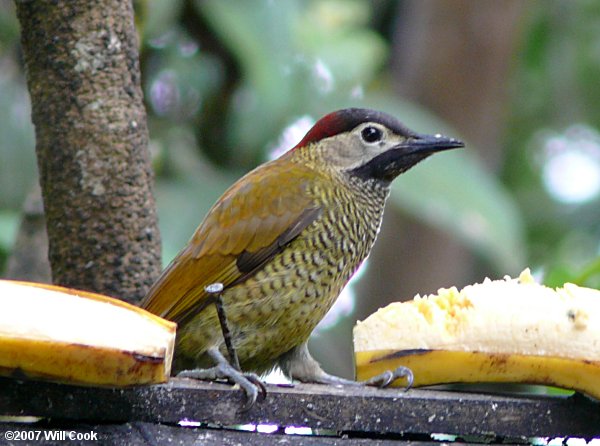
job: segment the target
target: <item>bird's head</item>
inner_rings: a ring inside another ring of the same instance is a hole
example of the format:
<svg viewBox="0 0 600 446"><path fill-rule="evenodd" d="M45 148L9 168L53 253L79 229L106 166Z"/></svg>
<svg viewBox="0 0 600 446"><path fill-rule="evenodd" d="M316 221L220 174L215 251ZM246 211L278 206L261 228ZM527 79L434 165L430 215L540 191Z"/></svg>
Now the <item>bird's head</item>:
<svg viewBox="0 0 600 446"><path fill-rule="evenodd" d="M388 184L399 175L435 152L465 146L461 141L440 135L428 135L416 133L406 127L392 116L384 113L367 109L351 108L333 112L320 119L294 149L303 147L311 151L317 151L319 156L328 166L366 180L372 179Z"/></svg>

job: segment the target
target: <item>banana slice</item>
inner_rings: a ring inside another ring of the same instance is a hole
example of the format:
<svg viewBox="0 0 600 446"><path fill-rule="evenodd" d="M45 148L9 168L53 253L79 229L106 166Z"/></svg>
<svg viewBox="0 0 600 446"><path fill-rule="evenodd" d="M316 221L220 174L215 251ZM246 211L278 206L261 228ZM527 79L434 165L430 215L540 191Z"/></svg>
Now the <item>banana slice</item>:
<svg viewBox="0 0 600 446"><path fill-rule="evenodd" d="M455 288L439 290L438 294L424 297L416 296L412 301L390 304L354 327L354 345L357 379L365 379L402 365L413 370L415 387L446 383L501 382L542 384L577 390L600 399L600 291L569 284L555 290L535 283L529 271L525 270L518 279L486 280L481 284L470 285L459 291ZM396 385L406 385L399 381Z"/></svg>
<svg viewBox="0 0 600 446"><path fill-rule="evenodd" d="M100 295L56 286L14 281L0 280L0 375L7 376L40 378L63 382L89 385L122 386L163 382L167 380L170 374L175 339L176 325L139 308L119 300Z"/></svg>

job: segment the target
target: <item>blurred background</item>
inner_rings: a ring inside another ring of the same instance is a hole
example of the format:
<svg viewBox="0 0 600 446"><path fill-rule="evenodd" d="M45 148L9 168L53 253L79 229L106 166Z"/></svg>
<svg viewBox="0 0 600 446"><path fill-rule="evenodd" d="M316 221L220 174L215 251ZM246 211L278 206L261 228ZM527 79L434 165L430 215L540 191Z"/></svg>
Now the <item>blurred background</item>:
<svg viewBox="0 0 600 446"><path fill-rule="evenodd" d="M600 288L600 2L593 0L401 0L243 0L135 0L141 47L141 64L148 116L165 265L182 248L215 199L243 173L293 146L322 114L348 105L386 110L419 132L442 133L465 140L468 149L439 154L399 178L394 185L378 243L366 266L314 334L310 349L330 373L352 376L351 331L353 324L387 303L433 292L440 288L517 274L527 265L542 282L553 286L568 281ZM15 277L11 262L24 208L37 206L32 194L37 180L34 136L19 44L19 30L12 2L0 0L0 276ZM18 278L43 279L42 275Z"/></svg>

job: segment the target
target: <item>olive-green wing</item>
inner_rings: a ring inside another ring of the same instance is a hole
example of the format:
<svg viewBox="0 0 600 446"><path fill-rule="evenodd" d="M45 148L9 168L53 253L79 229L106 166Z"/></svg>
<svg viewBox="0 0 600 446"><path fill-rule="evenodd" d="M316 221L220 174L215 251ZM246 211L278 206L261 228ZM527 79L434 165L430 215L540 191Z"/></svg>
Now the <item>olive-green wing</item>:
<svg viewBox="0 0 600 446"><path fill-rule="evenodd" d="M218 281L226 288L241 282L251 275L281 250L320 215L321 210L307 192L308 183L314 179L314 171L302 166L284 163L277 160L256 169L234 184L212 208L187 245L171 263L151 289L142 304L144 308L165 318L181 323L204 307L208 302L205 286Z"/></svg>

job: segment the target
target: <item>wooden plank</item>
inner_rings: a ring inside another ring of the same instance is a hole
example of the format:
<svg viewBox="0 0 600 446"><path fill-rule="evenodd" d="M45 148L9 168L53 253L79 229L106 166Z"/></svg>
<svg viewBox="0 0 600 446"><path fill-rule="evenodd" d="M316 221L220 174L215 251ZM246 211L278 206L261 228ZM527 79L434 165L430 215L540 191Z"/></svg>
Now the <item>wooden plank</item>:
<svg viewBox="0 0 600 446"><path fill-rule="evenodd" d="M600 437L600 404L578 395L570 398L558 397L521 397L463 393L444 391L383 389L310 385L298 385L292 388L269 385L267 399L259 402L248 412L240 411L245 398L240 391L224 384L199 382L186 379L174 379L163 385L121 389L82 387L43 382L24 381L2 378L0 382L0 415L32 415L91 423L111 423L142 422L176 424L182 420L191 420L221 426L241 424L272 424L280 426L303 426L340 432L354 432L380 434L419 434L440 433L508 438L569 436L587 438Z"/></svg>
<svg viewBox="0 0 600 446"><path fill-rule="evenodd" d="M271 434L224 429L186 428L140 422L136 423L92 425L64 424L34 424L30 425L18 423L0 423L0 445L9 444L34 444L38 446L67 444L71 445L86 444L126 445L131 446L185 445L222 446L344 446L405 446L416 443L404 440L355 438L299 435L287 435L280 433ZM11 433L18 432L26 438L33 438L33 441L10 441L4 436L7 431ZM418 446L439 446L441 443L432 442L418 442ZM78 437L94 435L94 439L87 441L78 439ZM454 446L461 446L461 443L453 443Z"/></svg>

